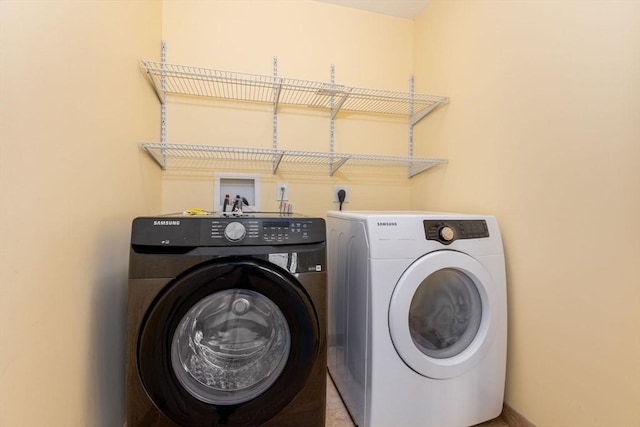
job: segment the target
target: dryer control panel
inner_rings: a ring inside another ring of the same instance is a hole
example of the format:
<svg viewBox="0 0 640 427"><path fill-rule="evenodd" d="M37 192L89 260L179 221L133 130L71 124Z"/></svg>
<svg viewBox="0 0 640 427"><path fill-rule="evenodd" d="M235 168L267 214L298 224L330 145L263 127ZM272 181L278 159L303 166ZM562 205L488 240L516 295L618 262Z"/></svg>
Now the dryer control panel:
<svg viewBox="0 0 640 427"><path fill-rule="evenodd" d="M489 237L489 233L487 224L485 220L424 220L423 224L425 232L425 236L427 240L435 240L447 245L458 239L470 239L485 238Z"/></svg>

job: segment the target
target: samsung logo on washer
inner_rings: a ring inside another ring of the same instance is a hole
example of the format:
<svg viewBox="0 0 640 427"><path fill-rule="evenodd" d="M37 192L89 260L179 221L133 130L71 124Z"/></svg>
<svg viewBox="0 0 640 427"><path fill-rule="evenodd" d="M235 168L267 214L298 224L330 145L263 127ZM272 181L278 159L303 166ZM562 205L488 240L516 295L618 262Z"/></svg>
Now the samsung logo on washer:
<svg viewBox="0 0 640 427"><path fill-rule="evenodd" d="M391 226L398 226L397 222L377 222L377 226L386 226L384 227Z"/></svg>
<svg viewBox="0 0 640 427"><path fill-rule="evenodd" d="M178 220L154 220L153 222L153 226L178 226L180 225L180 221Z"/></svg>

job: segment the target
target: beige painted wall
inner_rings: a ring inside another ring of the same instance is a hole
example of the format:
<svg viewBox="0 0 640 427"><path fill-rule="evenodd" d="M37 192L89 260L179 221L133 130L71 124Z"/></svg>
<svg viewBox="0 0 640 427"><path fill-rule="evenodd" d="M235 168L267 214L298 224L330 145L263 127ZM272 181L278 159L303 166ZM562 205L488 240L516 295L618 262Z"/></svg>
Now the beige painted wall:
<svg viewBox="0 0 640 427"><path fill-rule="evenodd" d="M506 252L509 296L509 350L506 401L538 426L640 426L640 1L555 1L551 2L491 1L432 1L415 22L416 73L419 90L448 94L452 103L436 112L415 130L420 153L450 158L449 165L412 180L412 208L496 214L501 225Z"/></svg>
<svg viewBox="0 0 640 427"><path fill-rule="evenodd" d="M510 315L510 336L507 402L540 426L638 425L640 400L639 226L640 200L639 10L637 1L551 2L433 1L415 22L309 2L38 2L0 1L0 418L2 426L119 426L124 416L124 312L129 226L132 216L175 211L194 206L211 207L213 180L211 172L163 172L137 147L138 141L158 139L158 101L137 67L138 58L159 58L159 39L168 41L168 61L271 75L271 57L279 56L279 75L328 81L329 64L335 64L338 83L403 90L409 73L416 72L417 90L450 95L452 100L416 127L416 154L448 157L452 162L411 180L376 168L363 171L346 170L331 179L321 171L283 171L276 177L263 174L263 209L275 209L275 181L286 180L296 209L319 215L332 208L329 191L335 182L352 186L352 209L407 208L492 213L501 221L508 262ZM270 116L262 110L234 114L217 107L179 103L169 107L168 139L172 142L270 147ZM405 122L344 116L336 124L336 150L403 155L406 149ZM282 147L326 151L329 126L324 116L288 110L279 115Z"/></svg>
<svg viewBox="0 0 640 427"><path fill-rule="evenodd" d="M138 148L138 142L157 135L159 124L155 96L136 66L140 56L155 54L160 39L161 2L0 1L0 2L0 425L8 427L122 426L124 419L124 340L128 246L131 220L135 215L156 213L160 208L160 174L157 167Z"/></svg>
<svg viewBox="0 0 640 427"><path fill-rule="evenodd" d="M413 21L310 1L275 1L230 2L170 1L164 3L163 36L167 43L167 62L272 76L273 56L278 57L278 76L329 82L331 63L335 66L336 83L392 90L408 90L409 76L413 67ZM409 184L405 170L374 168L362 170L346 167L330 178L327 166L306 168L283 165L276 175L263 172L261 183L261 211L277 211L276 182L288 182L290 202L296 212L324 216L326 211L338 207L332 201L333 184L349 185L351 201L344 208L355 209L409 208ZM177 143L272 148L272 116L269 106L203 104L197 101L174 98L167 106L167 141ZM370 116L341 114L336 121L335 152L407 155L408 131L406 119L386 117L376 120ZM189 170L168 171L163 174L163 212L178 212L191 207L213 209L213 172L227 172L234 169L247 173L242 163L206 172ZM322 152L329 150L329 116L323 111L285 107L278 114L278 148ZM248 171L255 170L256 164L249 164Z"/></svg>

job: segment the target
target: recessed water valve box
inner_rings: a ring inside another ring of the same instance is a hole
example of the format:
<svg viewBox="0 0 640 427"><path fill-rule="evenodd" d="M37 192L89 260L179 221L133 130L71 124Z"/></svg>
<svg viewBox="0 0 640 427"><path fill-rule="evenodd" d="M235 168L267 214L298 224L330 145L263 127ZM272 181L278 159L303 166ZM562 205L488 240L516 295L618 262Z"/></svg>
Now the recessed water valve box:
<svg viewBox="0 0 640 427"><path fill-rule="evenodd" d="M224 207L224 201L227 195L229 195L229 204L226 209L227 212L231 212L233 204L237 196L246 199L248 205L243 205L242 210L249 212L255 212L260 211L260 174L231 173L215 173L215 179L213 196L214 202L214 212L222 212Z"/></svg>

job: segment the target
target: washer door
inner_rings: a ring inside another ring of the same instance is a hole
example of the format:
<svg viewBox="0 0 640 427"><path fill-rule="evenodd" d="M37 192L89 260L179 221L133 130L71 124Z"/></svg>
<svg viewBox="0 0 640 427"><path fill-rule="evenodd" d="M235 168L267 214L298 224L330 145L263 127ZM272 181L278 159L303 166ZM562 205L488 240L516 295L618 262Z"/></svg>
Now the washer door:
<svg viewBox="0 0 640 427"><path fill-rule="evenodd" d="M495 287L491 276L481 264L470 256L454 251L438 251L426 255L415 261L401 276L394 290L389 307L389 328L394 347L402 359L411 369L424 376L436 379L444 379L458 376L470 369L484 357L494 337L498 323L496 305Z"/></svg>
<svg viewBox="0 0 640 427"><path fill-rule="evenodd" d="M269 263L247 259L227 259L201 265L173 281L151 309L141 329L138 350L139 372L146 391L157 407L168 417L181 426L224 425L257 425L271 418L284 408L304 386L319 351L319 323L312 303L300 283L292 276Z"/></svg>

